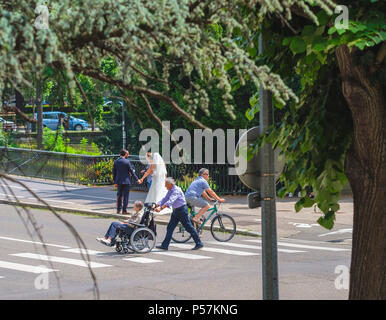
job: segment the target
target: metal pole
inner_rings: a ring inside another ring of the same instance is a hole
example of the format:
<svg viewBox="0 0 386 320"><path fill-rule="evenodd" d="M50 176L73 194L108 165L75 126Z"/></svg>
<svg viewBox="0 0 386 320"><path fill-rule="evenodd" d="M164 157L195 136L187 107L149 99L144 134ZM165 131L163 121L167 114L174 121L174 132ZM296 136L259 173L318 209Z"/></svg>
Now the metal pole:
<svg viewBox="0 0 386 320"><path fill-rule="evenodd" d="M36 78L36 98L35 102L37 110L37 120L36 124L37 132L37 148L39 149L43 149L43 117L42 96L42 84L41 75L37 73Z"/></svg>
<svg viewBox="0 0 386 320"><path fill-rule="evenodd" d="M122 149L126 149L126 139L125 122L125 104L126 103L122 102Z"/></svg>
<svg viewBox="0 0 386 320"><path fill-rule="evenodd" d="M274 167L274 154L271 144L267 143L261 148L261 169L262 177L261 181L262 227L262 257L263 287L263 300L275 300L279 299L278 280L277 247L276 220L276 206L275 201L276 197ZM261 134L263 134L273 122L272 96L270 91L264 90L261 85L260 90L260 126ZM261 33L259 39L259 54L263 53L263 41Z"/></svg>

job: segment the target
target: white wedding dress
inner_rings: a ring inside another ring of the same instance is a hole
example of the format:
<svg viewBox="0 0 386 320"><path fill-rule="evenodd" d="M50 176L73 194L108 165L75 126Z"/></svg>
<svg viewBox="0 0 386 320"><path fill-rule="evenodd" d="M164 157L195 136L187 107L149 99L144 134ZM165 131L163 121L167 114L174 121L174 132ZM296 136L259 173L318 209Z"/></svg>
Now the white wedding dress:
<svg viewBox="0 0 386 320"><path fill-rule="evenodd" d="M165 164L162 158L159 153L154 153L153 158L153 166L152 181L151 186L146 198L145 203L157 203L165 197L168 191L165 186L165 181L167 173ZM172 208L166 208L162 210L156 215L168 214L172 212Z"/></svg>

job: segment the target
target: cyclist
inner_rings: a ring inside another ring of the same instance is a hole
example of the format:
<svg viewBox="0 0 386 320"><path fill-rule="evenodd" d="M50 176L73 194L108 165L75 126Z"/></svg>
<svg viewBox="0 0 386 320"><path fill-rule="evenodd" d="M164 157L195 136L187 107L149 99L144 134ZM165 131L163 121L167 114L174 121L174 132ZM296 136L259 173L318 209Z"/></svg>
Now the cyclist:
<svg viewBox="0 0 386 320"><path fill-rule="evenodd" d="M208 183L209 177L209 170L205 168L201 168L199 171L199 175L190 185L185 193L185 197L188 205L201 208L197 214L192 220L199 225L199 219L210 207L209 203L205 200L214 201L216 200L222 203L225 202L225 199L218 197L216 193L211 189Z"/></svg>

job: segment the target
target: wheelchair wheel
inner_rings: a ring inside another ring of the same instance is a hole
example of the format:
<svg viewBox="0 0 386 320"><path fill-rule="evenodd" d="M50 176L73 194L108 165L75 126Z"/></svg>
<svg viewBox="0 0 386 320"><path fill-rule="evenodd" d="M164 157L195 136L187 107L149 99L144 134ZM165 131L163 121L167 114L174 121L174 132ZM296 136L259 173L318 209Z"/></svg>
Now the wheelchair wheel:
<svg viewBox="0 0 386 320"><path fill-rule="evenodd" d="M123 248L122 247L121 243L119 242L117 242L116 245L115 249L117 252L121 252Z"/></svg>
<svg viewBox="0 0 386 320"><path fill-rule="evenodd" d="M192 236L191 235L190 233L186 231L182 224L179 222L177 226L173 232L172 236L172 240L177 243L184 243L190 240Z"/></svg>
<svg viewBox="0 0 386 320"><path fill-rule="evenodd" d="M134 251L138 253L146 253L151 251L154 247L156 243L156 237L153 231L148 228L144 227L143 227L136 229L131 235L130 239L130 243Z"/></svg>

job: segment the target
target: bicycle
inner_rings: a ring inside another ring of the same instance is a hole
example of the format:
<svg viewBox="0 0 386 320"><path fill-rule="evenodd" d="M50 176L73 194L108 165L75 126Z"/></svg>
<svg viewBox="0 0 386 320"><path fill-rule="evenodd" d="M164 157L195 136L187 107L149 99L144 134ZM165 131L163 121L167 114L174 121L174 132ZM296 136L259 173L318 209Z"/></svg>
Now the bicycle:
<svg viewBox="0 0 386 320"><path fill-rule="evenodd" d="M236 232L236 224L234 220L231 216L222 213L218 213L218 206L220 202L216 201L213 207L207 210L206 213L200 218L201 222L201 225L195 227L198 233L201 234L206 223L210 220L213 215L215 215L211 222L210 229L213 238L220 242L226 242L232 239ZM188 233L180 222L179 222L173 233L172 238L173 241L179 243L184 243L190 240L191 236L189 232ZM190 218L192 218L199 213L194 212L192 207L188 206ZM207 218L205 218L205 214L209 214ZM195 224L194 222L191 223Z"/></svg>

